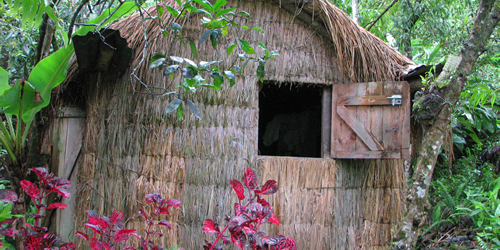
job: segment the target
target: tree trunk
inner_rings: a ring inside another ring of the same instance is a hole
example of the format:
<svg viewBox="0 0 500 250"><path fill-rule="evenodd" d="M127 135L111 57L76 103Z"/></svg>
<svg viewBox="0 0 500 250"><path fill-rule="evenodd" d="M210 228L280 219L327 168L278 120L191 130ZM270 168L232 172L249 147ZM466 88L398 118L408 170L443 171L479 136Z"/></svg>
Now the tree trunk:
<svg viewBox="0 0 500 250"><path fill-rule="evenodd" d="M11 176L11 188L18 196L18 201L13 204L12 210L12 214L17 214L25 216L21 217L15 219L15 221L12 226L20 232L23 227L24 229L26 222L26 217L25 219L26 213L25 194L20 184L21 180L23 180L25 176L24 169L21 165L17 165L9 164L9 168ZM18 236L15 239L15 243L16 249L24 249L22 237Z"/></svg>
<svg viewBox="0 0 500 250"><path fill-rule="evenodd" d="M13 207L12 208L12 213L15 214L20 214L26 216L26 212L25 199L24 200L25 195L21 194L18 198L18 202L14 203ZM15 219L15 223L13 226L20 232L21 229L25 227L26 223L26 218L24 217L20 217ZM24 249L23 239L20 235L15 237L15 243L16 249Z"/></svg>
<svg viewBox="0 0 500 250"><path fill-rule="evenodd" d="M359 25L359 21L360 17L359 12L359 7L358 0L352 0L351 4L352 6L352 18L355 23Z"/></svg>
<svg viewBox="0 0 500 250"><path fill-rule="evenodd" d="M0 51L2 59L1 57L0 62L0 67L7 69L9 65L9 53L5 46L3 46Z"/></svg>
<svg viewBox="0 0 500 250"><path fill-rule="evenodd" d="M407 7L403 9L404 13L408 18L409 19L405 22L406 26L403 26L403 31L406 35L401 38L401 43L403 46L405 54L408 58L412 59L412 47L411 45L412 35L411 35L413 28L419 19L424 10L422 7L413 7L416 6L420 6L421 1L423 0L418 0L413 3L412 4L411 0L407 0L406 3Z"/></svg>
<svg viewBox="0 0 500 250"><path fill-rule="evenodd" d="M500 8L495 0L482 0L479 6L477 15L469 38L465 41L461 53L462 59L454 75L447 86L442 89L444 96L444 107L437 115L432 125L423 127L423 134L421 146L415 154L417 156L413 163L413 173L408 184L408 192L406 204L406 213L401 230L400 241L395 242L394 246L398 249L414 249L416 242L421 231L421 227L425 221L425 216L428 205L428 201L427 196L435 164L443 144L445 134L449 131L452 112L454 107L478 57L485 51L485 47L493 31L499 20Z"/></svg>

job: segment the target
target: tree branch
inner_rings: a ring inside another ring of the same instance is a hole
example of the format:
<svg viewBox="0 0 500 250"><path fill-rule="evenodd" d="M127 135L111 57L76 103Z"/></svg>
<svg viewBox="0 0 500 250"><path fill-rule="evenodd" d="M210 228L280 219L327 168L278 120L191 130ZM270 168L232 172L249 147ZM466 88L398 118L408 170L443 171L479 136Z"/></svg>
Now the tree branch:
<svg viewBox="0 0 500 250"><path fill-rule="evenodd" d="M404 46L405 56L406 56L411 59L412 59L412 55L411 36L411 32L413 28L417 22L424 11L425 10L421 7L417 9L414 9L412 2L409 0L407 0L408 9L411 13L408 13L408 20L407 27L403 27L403 32L406 32L410 35L404 37L402 43ZM420 3L423 1L421 0L416 0L415 3Z"/></svg>
<svg viewBox="0 0 500 250"><path fill-rule="evenodd" d="M89 1L90 0L84 0L78 7L73 16L70 23L68 33L68 39L71 40L72 35L77 16L78 16L81 10Z"/></svg>
<svg viewBox="0 0 500 250"><path fill-rule="evenodd" d="M388 10L394 6L399 0L394 0L381 14L373 21L366 24L364 28L369 31L381 18L382 17L386 14Z"/></svg>

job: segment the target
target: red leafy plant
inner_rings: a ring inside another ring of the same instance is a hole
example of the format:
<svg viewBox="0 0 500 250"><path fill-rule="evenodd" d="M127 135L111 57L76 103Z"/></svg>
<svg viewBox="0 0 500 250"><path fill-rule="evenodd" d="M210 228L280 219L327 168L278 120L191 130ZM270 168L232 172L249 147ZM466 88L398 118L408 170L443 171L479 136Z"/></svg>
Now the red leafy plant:
<svg viewBox="0 0 500 250"><path fill-rule="evenodd" d="M157 246L151 241L150 236L155 235L162 237L163 233L160 231L152 231L153 226L160 226L168 228L166 229L171 229L171 225L168 221L164 220L157 220L160 215L170 216L171 215L168 209L171 207L178 207L182 204L179 200L171 199L167 200L162 198L161 194L157 193L147 194L145 197L146 202L149 204L149 212L147 208L141 208L138 213L143 216L148 226L145 231L146 235L143 240L139 235L134 235L141 240L141 245L138 250L149 250L147 249L156 250L163 250L164 248ZM133 250L137 250L138 249L133 248L127 248Z"/></svg>
<svg viewBox="0 0 500 250"><path fill-rule="evenodd" d="M242 250L246 246L254 250L268 249L271 250L296 250L296 246L295 241L291 238L287 238L281 235L272 235L266 236L265 232L258 230L263 223L269 222L279 225L278 219L272 212L273 209L267 201L260 196L264 195L268 195L276 193L278 189L277 181L269 180L259 189L256 175L249 167L245 172L242 181L245 185L248 191L248 196L247 203L243 205L242 201L246 199L244 187L242 183L237 180L231 180L230 182L238 198L238 203L234 203L234 209L235 217L226 217L227 224L225 228L221 231L217 223L210 219L206 220L203 225L204 232L216 234L216 240L212 243L208 242L203 246L205 250L220 249L223 247L215 245L222 239L222 246L228 245L231 242ZM229 231L229 235L224 235L225 231Z"/></svg>
<svg viewBox="0 0 500 250"><path fill-rule="evenodd" d="M7 236L13 238L20 233L15 229L9 226L13 225L12 224L14 220L10 219L9 219L1 222L0 223L0 248L5 246L4 245L2 242L2 238L5 236Z"/></svg>
<svg viewBox="0 0 500 250"><path fill-rule="evenodd" d="M5 246L2 242L5 236L13 238L20 233L16 229L11 226L14 221L13 217L24 217L21 215L13 215L11 212L13 203L18 201L17 195L14 191L6 189L0 189L0 248Z"/></svg>
<svg viewBox="0 0 500 250"><path fill-rule="evenodd" d="M145 195L145 199L149 206L139 210L139 214L144 217L148 226L145 232L146 234L144 238L140 235L136 233L136 229L124 229L122 221L124 216L123 212L113 211L110 217L99 216L95 211L91 210L86 211L89 217L89 221L83 225L93 230L94 234L92 238L82 232L75 233L89 242L92 250L100 250L104 249L108 250L112 250L116 249L116 244L125 242L132 236L137 237L141 243L139 247L137 248L127 245L122 248L124 249L135 250L163 250L164 248L160 246L156 246L150 238L151 235L163 236L162 231L152 231L153 226L162 226L171 229L171 225L168 221L164 220L157 221L157 218L162 214L169 216L170 214L168 208L173 207L178 207L182 204L179 200L171 199L167 200L163 199L159 193L154 193ZM100 235L101 240L96 239L96 235Z"/></svg>
<svg viewBox="0 0 500 250"><path fill-rule="evenodd" d="M6 202L7 203L11 203L11 204L18 201L18 199L17 195L14 191L7 189L0 189L0 201Z"/></svg>
<svg viewBox="0 0 500 250"><path fill-rule="evenodd" d="M86 212L89 217L88 222L83 225L91 229L94 233L92 239L86 234L80 231L76 232L76 235L80 236L90 243L91 250L114 250L117 243L126 242L129 238L130 234L134 233L137 230L133 229L124 229L122 221L124 217L123 213L117 210L113 211L109 217L101 216L96 212L92 210L87 210ZM96 238L98 234L100 237L100 239Z"/></svg>
<svg viewBox="0 0 500 250"><path fill-rule="evenodd" d="M58 177L53 174L48 172L45 168L32 168L31 171L35 172L38 177L39 181L37 185L27 180L22 180L20 183L22 188L31 198L36 208L36 214L29 214L34 220L34 225L26 224L27 228L21 228L21 234L24 238L24 246L26 250L42 250L46 249L57 250L70 250L75 249L74 243L67 243L59 247L57 247L61 242L61 238L52 232L48 232L48 228L40 226L39 220L45 216L41 214L41 210L56 209L65 209L67 205L59 202L53 203L47 206L41 202L52 193L56 193L62 195L65 199L70 197L69 191L66 189L70 188L70 182L63 178Z"/></svg>

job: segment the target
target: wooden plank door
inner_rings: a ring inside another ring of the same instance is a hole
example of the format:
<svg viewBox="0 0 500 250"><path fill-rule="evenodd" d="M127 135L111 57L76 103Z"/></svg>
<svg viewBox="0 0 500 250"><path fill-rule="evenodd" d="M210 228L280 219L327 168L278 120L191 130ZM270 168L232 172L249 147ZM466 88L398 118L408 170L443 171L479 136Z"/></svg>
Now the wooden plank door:
<svg viewBox="0 0 500 250"><path fill-rule="evenodd" d="M75 107L63 107L55 114L57 115L51 127L51 136L48 141L50 145L52 162L50 171L57 176L68 179L72 184L70 189L71 199L63 199L62 203L66 204L67 208L63 210L57 209L55 219L55 223L52 224L55 228L58 235L62 237L63 241L71 242L73 238L75 229L74 224L75 211L77 211L76 194L77 190L78 164L78 159L80 155L85 125L85 114L83 110Z"/></svg>
<svg viewBox="0 0 500 250"><path fill-rule="evenodd" d="M409 159L410 127L410 88L407 82L393 82L376 82L349 84L335 84L332 88L332 114L331 137L331 158L366 159ZM394 98L398 96L402 98Z"/></svg>

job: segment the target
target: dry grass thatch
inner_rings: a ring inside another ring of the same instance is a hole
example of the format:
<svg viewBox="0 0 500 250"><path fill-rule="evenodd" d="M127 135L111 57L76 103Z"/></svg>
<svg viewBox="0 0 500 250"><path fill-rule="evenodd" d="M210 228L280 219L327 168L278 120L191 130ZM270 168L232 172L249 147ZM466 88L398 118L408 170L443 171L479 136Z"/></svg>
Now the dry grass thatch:
<svg viewBox="0 0 500 250"><path fill-rule="evenodd" d="M290 2L298 6L295 15L303 11L311 14L311 20L306 20L317 24L318 16L322 22L318 25L324 25L328 29L331 40L320 46L330 46L334 53L329 57L330 62L325 63L325 66L335 64L340 68L342 73L336 72L350 78L350 82L363 82L393 80L399 80L417 65L387 44L379 38L353 22L349 16L333 4L326 0L301 1L279 0L279 4ZM112 28L119 28L122 33L128 39L130 47L141 50L145 49L144 36L148 37L150 43L161 35L161 31L155 23L150 21L142 22L142 17L152 13L145 12L140 15L136 14L113 25ZM283 40L292 40L296 37L294 31L288 32L277 25L273 30L267 30L266 34L278 33ZM147 58L142 58L142 53L136 53L135 63ZM164 2L165 5L176 6L176 1L168 0ZM259 9L254 17L268 21L265 16L260 16ZM253 36L255 41L263 41L262 37ZM149 44L149 51L155 50L154 44ZM183 20L183 24L189 26L191 21ZM312 84L320 81L311 79ZM192 30L196 35L200 30ZM167 14L163 18L170 20ZM292 18L289 22L298 22ZM154 9L148 9L154 14ZM300 67L307 67L307 65L300 65ZM316 55L320 51L314 51ZM163 25L168 26L169 22Z"/></svg>
<svg viewBox="0 0 500 250"><path fill-rule="evenodd" d="M377 81L384 80L396 80L408 71L408 66L415 65L412 61L398 52L379 38L358 25L346 14L333 4L326 0L316 0L322 8L322 19L327 26L331 36L339 66L352 78L353 82L364 82L373 80Z"/></svg>

